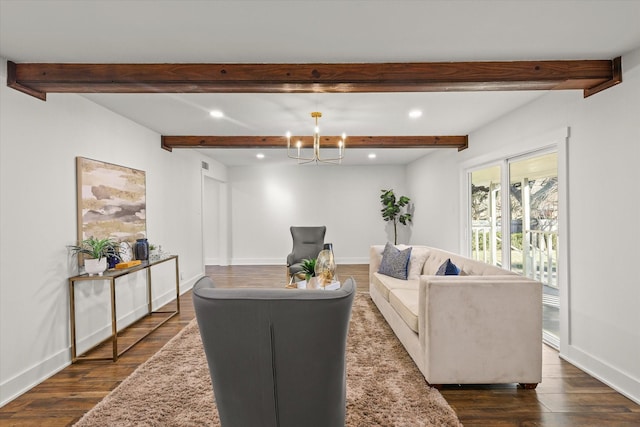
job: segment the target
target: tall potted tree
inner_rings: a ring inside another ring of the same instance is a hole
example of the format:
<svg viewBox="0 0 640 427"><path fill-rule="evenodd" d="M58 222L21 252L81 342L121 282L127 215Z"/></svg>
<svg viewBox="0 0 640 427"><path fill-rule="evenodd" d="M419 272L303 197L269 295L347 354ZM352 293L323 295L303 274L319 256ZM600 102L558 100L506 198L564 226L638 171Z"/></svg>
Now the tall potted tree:
<svg viewBox="0 0 640 427"><path fill-rule="evenodd" d="M394 228L394 245L397 244L397 223L399 222L403 225L407 226L407 222L412 223L412 214L408 212L408 206L410 199L404 195L397 198L392 189L388 190L381 190L382 193L380 199L383 206L381 210L382 216L385 221L392 221Z"/></svg>

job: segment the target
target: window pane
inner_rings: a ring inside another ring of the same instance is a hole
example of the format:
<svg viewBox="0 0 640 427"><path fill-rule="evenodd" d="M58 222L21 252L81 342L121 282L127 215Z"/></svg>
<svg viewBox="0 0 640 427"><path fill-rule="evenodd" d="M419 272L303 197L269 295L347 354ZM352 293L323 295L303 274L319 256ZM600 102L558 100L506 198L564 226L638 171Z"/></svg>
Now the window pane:
<svg viewBox="0 0 640 427"><path fill-rule="evenodd" d="M559 337L559 299L557 270L558 252L558 199L557 154L553 153L509 163L509 183L511 246L511 270L543 282L543 329L554 336Z"/></svg>
<svg viewBox="0 0 640 427"><path fill-rule="evenodd" d="M488 168L472 172L471 177L471 221L472 225L471 234L471 250L472 258L492 264L502 266L501 245L501 234L500 230L501 224L500 180L501 170L500 166L496 165Z"/></svg>

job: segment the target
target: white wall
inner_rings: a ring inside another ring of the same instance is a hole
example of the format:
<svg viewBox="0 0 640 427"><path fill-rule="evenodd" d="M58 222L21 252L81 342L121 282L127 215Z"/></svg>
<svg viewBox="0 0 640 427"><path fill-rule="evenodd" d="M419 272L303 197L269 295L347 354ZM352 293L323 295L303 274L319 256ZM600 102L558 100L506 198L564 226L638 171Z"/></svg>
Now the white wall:
<svg viewBox="0 0 640 427"><path fill-rule="evenodd" d="M220 214L220 210L221 206L220 201L220 182L211 178L205 177L203 181L204 185L203 192L203 228L205 265L220 265L220 237L221 233Z"/></svg>
<svg viewBox="0 0 640 427"><path fill-rule="evenodd" d="M569 128L568 159L569 210L568 214L569 254L567 301L561 301L567 317L566 333L561 338L561 356L640 403L640 272L636 267L640 254L640 228L638 224L640 208L640 195L637 172L640 161L640 49L623 57L623 83L586 99L578 92L551 92L470 135L470 148L460 153L440 152L411 164L407 172L409 188L417 203L432 202L437 208L430 211L429 221L416 220L413 239L461 253L459 230L462 205L459 194L461 172L464 166L474 162L489 161L499 153L514 152L528 145L530 140L560 128Z"/></svg>
<svg viewBox="0 0 640 427"><path fill-rule="evenodd" d="M435 152L414 162L407 167L407 174L408 190L416 206L416 211L413 220L412 241L416 243L439 248L449 251L458 252L459 228L459 205L457 199L459 192L459 180L457 174L457 163L460 159L460 153L455 150L448 149Z"/></svg>
<svg viewBox="0 0 640 427"><path fill-rule="evenodd" d="M337 263L368 263L369 245L383 243L388 240L385 225L380 213L381 206L379 198L382 189L393 188L397 194L407 195L404 166L370 166L298 165L291 166L229 167L232 241L231 246L232 264L280 264L284 266L287 254L291 251L292 243L289 227L293 225L300 226L327 225L325 242L333 242Z"/></svg>
<svg viewBox="0 0 640 427"><path fill-rule="evenodd" d="M181 289L186 291L203 271L201 212L201 156L192 151L175 151L171 153L160 149L160 136L77 95L53 94L44 102L0 85L0 231L0 406L65 366L70 362L69 300L67 278L76 273L75 264L69 260L65 246L76 241L76 190L75 157L81 156L127 166L146 171L147 199L147 231L150 242L162 244L164 250L180 255ZM76 295L78 306L79 344L87 346L110 331L106 282L80 286ZM134 274L119 290L118 315L124 325L144 307L144 278ZM170 300L175 293L172 265L162 265L154 274L154 285L158 285L157 304ZM0 79L6 79L6 64L3 59ZM224 178L224 167L215 163L218 175Z"/></svg>

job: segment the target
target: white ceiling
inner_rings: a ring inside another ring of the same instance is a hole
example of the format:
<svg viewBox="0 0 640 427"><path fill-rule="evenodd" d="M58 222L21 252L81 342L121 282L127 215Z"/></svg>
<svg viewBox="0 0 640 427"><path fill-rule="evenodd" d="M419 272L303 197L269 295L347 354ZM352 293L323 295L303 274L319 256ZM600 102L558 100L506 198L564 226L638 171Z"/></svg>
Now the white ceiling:
<svg viewBox="0 0 640 427"><path fill-rule="evenodd" d="M528 1L524 0L498 1L258 1L48 0L0 0L0 56L16 62L177 63L183 62L208 63L401 62L582 59L610 59L640 48L640 1L586 0ZM310 134L313 124L310 111L322 111L321 134L382 135L465 135L540 95L544 92L484 92L480 93L313 94L94 94L84 96L163 135L283 135L287 131ZM215 150L206 150L213 157L229 165L256 164L256 150ZM430 150L386 150L377 150L376 163L408 163ZM346 164L369 164L366 150L347 150ZM288 162L284 150L267 150L264 162ZM408 111L418 108L425 112L419 120L408 119ZM212 109L221 109L226 117L214 120L207 113Z"/></svg>

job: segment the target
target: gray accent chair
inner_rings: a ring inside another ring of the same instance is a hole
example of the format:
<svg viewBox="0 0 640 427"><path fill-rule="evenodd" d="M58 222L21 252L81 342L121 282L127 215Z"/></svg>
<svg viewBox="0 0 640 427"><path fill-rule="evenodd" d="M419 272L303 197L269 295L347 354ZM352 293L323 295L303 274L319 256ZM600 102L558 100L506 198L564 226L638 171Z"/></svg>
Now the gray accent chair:
<svg viewBox="0 0 640 427"><path fill-rule="evenodd" d="M332 291L276 288L216 288L210 277L203 277L194 284L193 302L212 381L215 398L222 426L280 426L285 427L344 426L346 411L346 340L356 286L353 278L347 279L340 289Z"/></svg>
<svg viewBox="0 0 640 427"><path fill-rule="evenodd" d="M313 226L307 227L295 226L291 226L290 229L293 241L293 246L292 251L287 257L287 278L289 279L302 271L302 260L316 258L318 254L323 248L326 231L326 226Z"/></svg>

